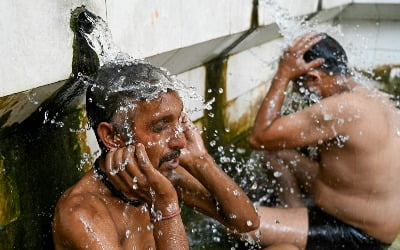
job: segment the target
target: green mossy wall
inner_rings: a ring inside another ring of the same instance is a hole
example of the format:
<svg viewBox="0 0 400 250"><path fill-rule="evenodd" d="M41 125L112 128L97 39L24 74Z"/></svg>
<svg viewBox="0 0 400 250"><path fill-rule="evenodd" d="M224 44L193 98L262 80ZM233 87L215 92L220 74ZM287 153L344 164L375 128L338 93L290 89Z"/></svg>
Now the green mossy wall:
<svg viewBox="0 0 400 250"><path fill-rule="evenodd" d="M78 180L87 169L90 164L81 164L83 154L90 153L86 143L86 133L71 132L70 129L79 130L86 126L85 114L83 108L74 108L65 113L64 117L59 120L65 124L62 128L40 123L31 123L30 118L10 134L4 135L0 140L0 206L1 210L0 249L53 249L53 245L51 233L51 224L55 204L62 192Z"/></svg>

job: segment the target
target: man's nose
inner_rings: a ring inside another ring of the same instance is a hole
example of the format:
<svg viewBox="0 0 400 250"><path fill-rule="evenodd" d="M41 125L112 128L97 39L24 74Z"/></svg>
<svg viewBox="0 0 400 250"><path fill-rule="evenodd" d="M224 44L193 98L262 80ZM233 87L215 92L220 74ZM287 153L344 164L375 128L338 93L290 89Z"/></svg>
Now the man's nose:
<svg viewBox="0 0 400 250"><path fill-rule="evenodd" d="M177 129L173 135L172 134L171 138L168 143L168 146L173 149L181 149L185 147L186 145L186 139L183 132L178 129Z"/></svg>

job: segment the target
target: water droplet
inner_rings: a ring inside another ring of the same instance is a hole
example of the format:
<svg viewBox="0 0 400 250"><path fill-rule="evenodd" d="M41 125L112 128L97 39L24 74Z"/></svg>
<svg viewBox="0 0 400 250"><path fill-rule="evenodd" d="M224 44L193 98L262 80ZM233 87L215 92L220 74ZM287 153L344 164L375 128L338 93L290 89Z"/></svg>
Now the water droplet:
<svg viewBox="0 0 400 250"><path fill-rule="evenodd" d="M252 221L248 220L247 220L246 224L249 228L250 227L253 225Z"/></svg>
<svg viewBox="0 0 400 250"><path fill-rule="evenodd" d="M126 238L129 238L130 234L131 236L131 232L128 228L128 230L126 230L125 234Z"/></svg>

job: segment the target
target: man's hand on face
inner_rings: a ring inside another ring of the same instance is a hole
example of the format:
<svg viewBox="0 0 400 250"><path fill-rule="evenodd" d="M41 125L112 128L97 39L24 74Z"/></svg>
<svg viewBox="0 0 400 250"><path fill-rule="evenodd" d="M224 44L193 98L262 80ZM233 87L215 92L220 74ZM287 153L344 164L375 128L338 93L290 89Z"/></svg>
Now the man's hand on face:
<svg viewBox="0 0 400 250"><path fill-rule="evenodd" d="M105 161L105 168L108 177L115 187L120 190L129 198L144 200L149 206L154 208L163 212L167 207L174 210L178 208L178 201L176 192L171 182L157 170L152 165L148 157L143 144L139 143L136 146L130 145L126 147L114 149L111 150L107 153Z"/></svg>
<svg viewBox="0 0 400 250"><path fill-rule="evenodd" d="M187 142L185 148L181 150L181 155L179 159L180 162L184 167L189 166L193 163L194 160L198 159L202 159L207 153L203 140L195 125L190 121L186 115L183 118L183 122L182 122L184 130L184 134Z"/></svg>
<svg viewBox="0 0 400 250"><path fill-rule="evenodd" d="M316 36L316 32L312 32L300 37L296 38L291 46L285 50L280 60L279 67L277 72L275 78L284 80L289 81L299 77L303 75L313 68L318 67L324 63L324 59L320 58L307 63L303 58L305 53L312 47L320 41L324 37L320 36Z"/></svg>

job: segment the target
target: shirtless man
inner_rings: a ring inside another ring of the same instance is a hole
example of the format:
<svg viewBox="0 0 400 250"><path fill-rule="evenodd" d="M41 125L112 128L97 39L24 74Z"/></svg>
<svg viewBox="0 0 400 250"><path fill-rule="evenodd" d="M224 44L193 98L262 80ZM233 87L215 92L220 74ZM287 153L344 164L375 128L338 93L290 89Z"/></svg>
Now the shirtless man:
<svg viewBox="0 0 400 250"><path fill-rule="evenodd" d="M175 89L174 81L167 72L144 62L139 61L134 63L107 65L103 66L96 75L93 82L87 91L87 113L95 131L103 154L98 158L93 169L86 174L82 179L63 194L57 204L53 226L53 235L56 249L188 249L188 244L180 213L180 200L223 223L230 230L244 232L256 229L259 225L259 218L252 204L239 186L232 181L216 164L204 147L202 139L183 113L183 104Z"/></svg>
<svg viewBox="0 0 400 250"><path fill-rule="evenodd" d="M398 190L400 171L400 162L398 157L400 150L400 114L387 96L377 90L366 87L354 81L347 70L347 58L345 52L338 42L326 34L310 33L295 40L292 46L286 50L280 60L279 67L258 113L250 140L250 144L254 149L267 150L269 155L284 162L297 157L299 164L288 167L296 170L291 172L299 185L308 180L314 205L309 207L279 208L259 207L260 226L254 237L258 236L261 245L273 248L280 244L282 249L385 249L396 237L400 230L400 196ZM320 101L292 114L281 116L281 109L290 80L320 95ZM318 157L309 159L295 151L306 146L317 147ZM304 179L304 172L308 172L311 180Z"/></svg>

